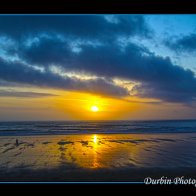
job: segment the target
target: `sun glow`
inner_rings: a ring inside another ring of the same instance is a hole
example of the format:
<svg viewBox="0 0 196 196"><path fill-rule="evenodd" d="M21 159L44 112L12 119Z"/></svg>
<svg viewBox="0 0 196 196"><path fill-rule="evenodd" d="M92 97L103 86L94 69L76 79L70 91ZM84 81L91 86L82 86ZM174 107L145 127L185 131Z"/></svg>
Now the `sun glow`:
<svg viewBox="0 0 196 196"><path fill-rule="evenodd" d="M56 113L52 112L46 115L55 115L55 117L63 120L65 119L76 120L116 120L129 118L134 116L132 115L137 115L140 117L141 113L136 112L140 110L141 104L137 103L138 99L132 99L127 101L122 99L111 98L89 94L88 93L72 92L56 91L52 91L52 93L59 96L48 98L50 106L51 107L53 106ZM46 99L42 99L38 99L40 104L40 100L42 100L43 104L46 105ZM145 105L142 105L142 108L145 108ZM1 100L0 105L1 107Z"/></svg>
<svg viewBox="0 0 196 196"><path fill-rule="evenodd" d="M92 106L91 109L92 112L98 112L99 110L100 109L96 106Z"/></svg>

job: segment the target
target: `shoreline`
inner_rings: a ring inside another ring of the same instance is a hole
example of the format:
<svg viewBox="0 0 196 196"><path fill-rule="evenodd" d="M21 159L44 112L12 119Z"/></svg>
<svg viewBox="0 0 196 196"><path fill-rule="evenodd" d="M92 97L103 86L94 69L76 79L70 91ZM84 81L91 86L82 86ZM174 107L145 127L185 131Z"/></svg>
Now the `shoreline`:
<svg viewBox="0 0 196 196"><path fill-rule="evenodd" d="M109 133L103 132L90 132L88 133L70 133L54 134L32 134L26 135L22 134L18 135L1 135L0 133L0 138L3 137L13 137L11 138L18 137L33 137L50 136L73 136L82 135L80 136L85 135L123 135L121 134L126 135L133 135L131 134L136 135L178 135L182 134L182 135L186 134L190 135L188 134L196 134L196 132L172 132L174 133L170 132L150 132L152 133L148 132L133 132L129 133L121 132L114 133L110 132Z"/></svg>
<svg viewBox="0 0 196 196"><path fill-rule="evenodd" d="M38 136L2 136L0 142L0 182L9 181L70 181L91 181L101 181L105 182L114 181L116 182L121 181L142 181L147 177L159 178L163 176L170 177L175 177L182 176L196 178L196 134L108 134L91 134L81 135L52 135L48 136L44 135Z"/></svg>

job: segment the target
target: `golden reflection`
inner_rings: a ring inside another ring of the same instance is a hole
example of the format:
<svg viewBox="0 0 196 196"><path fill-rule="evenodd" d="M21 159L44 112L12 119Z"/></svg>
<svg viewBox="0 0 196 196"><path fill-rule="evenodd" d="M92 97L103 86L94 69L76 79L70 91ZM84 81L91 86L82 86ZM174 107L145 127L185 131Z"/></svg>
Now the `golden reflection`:
<svg viewBox="0 0 196 196"><path fill-rule="evenodd" d="M97 135L93 135L93 141L96 145L97 143Z"/></svg>
<svg viewBox="0 0 196 196"><path fill-rule="evenodd" d="M97 135L93 135L93 158L92 167L90 168L96 168L100 167L98 159L97 154L98 140Z"/></svg>
<svg viewBox="0 0 196 196"><path fill-rule="evenodd" d="M156 164L156 151L151 149L163 149L165 142L168 147L168 140L161 142L152 142L152 140L157 141L157 137L168 139L171 139L171 136L163 135L156 136L158 135L124 134L94 134L92 135L78 135L56 136L48 136L24 137L20 137L19 140L21 141L20 148L15 146L15 137L8 141L6 138L0 142L2 149L0 149L1 156L0 165L5 164L14 158L14 161L10 161L9 167L14 167L23 164L31 165L34 168L46 168L63 166L69 168L71 164L73 167L92 168L108 168L128 166L143 166ZM13 147L13 149L8 151L9 147ZM4 145L10 143L8 146ZM25 150L21 149L25 148Z"/></svg>

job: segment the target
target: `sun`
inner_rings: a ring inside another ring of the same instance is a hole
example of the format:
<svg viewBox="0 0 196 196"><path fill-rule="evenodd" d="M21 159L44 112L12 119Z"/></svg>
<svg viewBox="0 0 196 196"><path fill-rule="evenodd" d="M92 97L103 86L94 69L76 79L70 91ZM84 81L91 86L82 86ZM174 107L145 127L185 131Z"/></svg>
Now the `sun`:
<svg viewBox="0 0 196 196"><path fill-rule="evenodd" d="M99 110L99 108L98 107L94 105L94 106L91 107L91 111L94 112L98 112Z"/></svg>

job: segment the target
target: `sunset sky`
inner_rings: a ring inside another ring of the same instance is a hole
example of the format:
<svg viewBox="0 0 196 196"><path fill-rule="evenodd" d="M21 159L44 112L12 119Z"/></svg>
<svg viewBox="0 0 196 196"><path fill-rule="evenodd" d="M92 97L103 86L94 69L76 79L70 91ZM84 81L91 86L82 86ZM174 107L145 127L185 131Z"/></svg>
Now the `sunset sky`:
<svg viewBox="0 0 196 196"><path fill-rule="evenodd" d="M0 121L31 120L124 120L196 119L196 15L0 15Z"/></svg>

